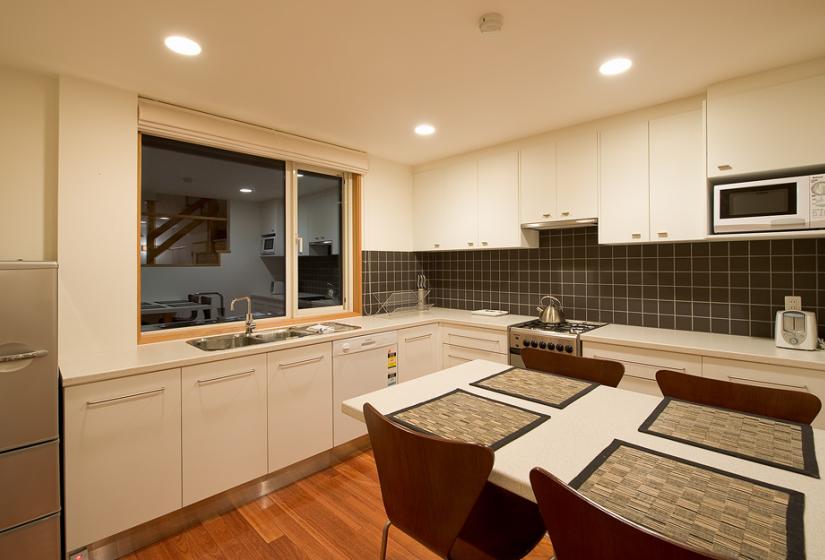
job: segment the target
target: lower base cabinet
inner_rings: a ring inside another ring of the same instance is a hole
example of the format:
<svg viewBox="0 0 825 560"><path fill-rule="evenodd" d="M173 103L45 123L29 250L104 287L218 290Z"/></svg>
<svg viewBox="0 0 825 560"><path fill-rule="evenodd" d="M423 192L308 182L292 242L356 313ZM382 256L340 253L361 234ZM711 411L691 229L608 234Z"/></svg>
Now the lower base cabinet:
<svg viewBox="0 0 825 560"><path fill-rule="evenodd" d="M398 332L398 382L402 383L437 371L441 368L441 354L439 350L439 328L437 324L432 324L400 330Z"/></svg>
<svg viewBox="0 0 825 560"><path fill-rule="evenodd" d="M182 369L182 427L183 505L188 505L264 475L268 473L267 440L267 355L261 354L186 367Z"/></svg>
<svg viewBox="0 0 825 560"><path fill-rule="evenodd" d="M67 550L71 551L160 516L181 508L181 369L174 369L129 377L69 387L64 390L65 521Z"/></svg>
<svg viewBox="0 0 825 560"><path fill-rule="evenodd" d="M447 368L459 365L477 359L481 359L498 363L505 364L509 364L509 355L488 351L469 348L447 344L442 344L442 367Z"/></svg>
<svg viewBox="0 0 825 560"><path fill-rule="evenodd" d="M311 346L269 353L267 357L268 387L268 434L269 472L275 471L332 448L333 443L332 376L332 346L330 342Z"/></svg>

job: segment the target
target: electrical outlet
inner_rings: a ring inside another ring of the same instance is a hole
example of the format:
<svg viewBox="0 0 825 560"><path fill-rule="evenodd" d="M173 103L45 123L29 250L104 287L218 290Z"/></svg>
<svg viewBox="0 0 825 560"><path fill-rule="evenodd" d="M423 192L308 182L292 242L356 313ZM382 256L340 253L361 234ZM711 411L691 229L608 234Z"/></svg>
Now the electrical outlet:
<svg viewBox="0 0 825 560"><path fill-rule="evenodd" d="M802 306L801 301L801 296L785 296L785 310L792 311L801 311Z"/></svg>

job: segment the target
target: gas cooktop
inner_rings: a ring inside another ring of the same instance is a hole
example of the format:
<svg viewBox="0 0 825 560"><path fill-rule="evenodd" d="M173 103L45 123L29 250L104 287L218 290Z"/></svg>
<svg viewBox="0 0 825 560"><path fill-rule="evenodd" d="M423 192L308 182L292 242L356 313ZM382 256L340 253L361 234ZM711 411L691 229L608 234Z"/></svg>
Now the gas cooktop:
<svg viewBox="0 0 825 560"><path fill-rule="evenodd" d="M513 325L512 324L511 329L520 329L550 333L566 334L577 335L605 325L607 323L580 321L566 321L562 323L545 323L539 320L535 320Z"/></svg>

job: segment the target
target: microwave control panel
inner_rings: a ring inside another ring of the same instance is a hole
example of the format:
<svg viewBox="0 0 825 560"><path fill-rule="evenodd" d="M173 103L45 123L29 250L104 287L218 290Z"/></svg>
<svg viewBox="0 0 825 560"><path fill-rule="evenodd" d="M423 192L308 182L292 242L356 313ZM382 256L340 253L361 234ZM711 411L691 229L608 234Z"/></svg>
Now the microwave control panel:
<svg viewBox="0 0 825 560"><path fill-rule="evenodd" d="M825 227L825 175L815 175L810 178L810 212L811 228L821 228Z"/></svg>

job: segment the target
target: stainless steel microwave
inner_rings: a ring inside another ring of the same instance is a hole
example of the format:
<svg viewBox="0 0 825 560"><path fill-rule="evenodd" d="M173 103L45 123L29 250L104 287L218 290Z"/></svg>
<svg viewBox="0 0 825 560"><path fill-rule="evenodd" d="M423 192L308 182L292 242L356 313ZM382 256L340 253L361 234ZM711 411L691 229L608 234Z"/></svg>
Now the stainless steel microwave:
<svg viewBox="0 0 825 560"><path fill-rule="evenodd" d="M813 175L715 185L713 191L713 233L738 233L814 229L825 228L825 175Z"/></svg>

